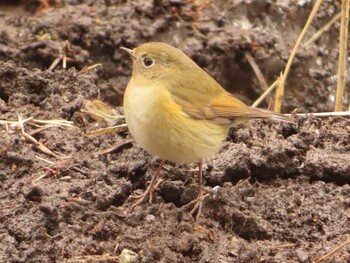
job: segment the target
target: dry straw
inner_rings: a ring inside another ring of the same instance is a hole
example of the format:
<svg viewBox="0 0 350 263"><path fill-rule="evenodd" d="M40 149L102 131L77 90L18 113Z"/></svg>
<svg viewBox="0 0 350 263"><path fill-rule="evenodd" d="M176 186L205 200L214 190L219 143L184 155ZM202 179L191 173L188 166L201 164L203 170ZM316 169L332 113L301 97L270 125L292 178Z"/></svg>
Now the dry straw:
<svg viewBox="0 0 350 263"><path fill-rule="evenodd" d="M278 88L277 86L275 104L274 109L276 112L280 112L281 108L282 98L284 94L284 88L285 84L289 71L298 49L307 31L307 30L315 16L323 0L317 0L305 25L294 47L288 60L287 64L283 73L279 79Z"/></svg>
<svg viewBox="0 0 350 263"><path fill-rule="evenodd" d="M340 40L339 45L339 56L337 80L336 102L335 107L335 112L339 112L338 114L334 113L322 113L318 116L349 116L347 112L342 112L344 90L344 86L346 82L347 47L349 12L349 7L350 5L349 0L342 0L342 8L341 12L337 14L319 30L307 41L301 46L307 47L321 36L325 32L330 29L331 26L341 18ZM303 29L297 40L286 65L285 69L277 80L266 90L266 83L250 54L249 53L246 57L252 67L258 79L260 84L266 91L251 105L256 108L266 96L276 87L274 110L277 112L281 112L282 98L283 98L286 80L293 61L303 39L323 0L317 0ZM350 112L350 104L348 109Z"/></svg>
<svg viewBox="0 0 350 263"><path fill-rule="evenodd" d="M342 105L344 90L345 81L346 73L347 49L348 26L349 14L349 7L350 5L349 0L342 0L341 21L340 33L339 50L338 73L338 79L336 95L335 111L341 111L342 109Z"/></svg>

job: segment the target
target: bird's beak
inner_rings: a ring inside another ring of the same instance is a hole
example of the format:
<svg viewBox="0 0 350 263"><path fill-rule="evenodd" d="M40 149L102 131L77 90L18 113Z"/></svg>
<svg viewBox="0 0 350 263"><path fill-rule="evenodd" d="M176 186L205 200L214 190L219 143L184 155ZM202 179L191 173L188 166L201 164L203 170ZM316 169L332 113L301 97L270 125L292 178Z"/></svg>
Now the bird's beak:
<svg viewBox="0 0 350 263"><path fill-rule="evenodd" d="M133 49L130 49L125 47L121 47L119 48L127 52L132 58L133 59L135 59L135 57Z"/></svg>

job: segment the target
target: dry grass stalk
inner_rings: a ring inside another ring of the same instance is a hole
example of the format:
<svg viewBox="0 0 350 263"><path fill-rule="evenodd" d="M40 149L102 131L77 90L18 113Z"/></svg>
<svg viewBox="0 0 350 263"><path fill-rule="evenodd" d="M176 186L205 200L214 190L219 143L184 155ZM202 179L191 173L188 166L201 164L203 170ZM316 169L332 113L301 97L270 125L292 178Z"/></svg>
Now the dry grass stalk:
<svg viewBox="0 0 350 263"><path fill-rule="evenodd" d="M341 111L342 109L342 105L344 89L345 82L347 55L347 47L348 29L349 13L349 9L350 5L349 0L342 0L341 23L340 32L339 51L338 74L338 79L336 95L335 111Z"/></svg>
<svg viewBox="0 0 350 263"><path fill-rule="evenodd" d="M8 127L6 129L8 130L9 129L8 125L9 126L12 128L17 127L15 126L19 126L19 122L17 119L17 121L1 120L0 119L0 124L2 124ZM32 120L33 118L34 117L30 117L26 119L21 119L21 123L23 124Z"/></svg>
<svg viewBox="0 0 350 263"><path fill-rule="evenodd" d="M109 106L103 102L99 100L95 100L91 101L86 99L85 104L85 110L81 111L85 113L98 122L102 121L108 123L108 125L115 125L119 123L123 122L124 118L125 117L120 114L113 108Z"/></svg>
<svg viewBox="0 0 350 263"><path fill-rule="evenodd" d="M55 176L59 175L62 171L62 170L67 169L68 166L71 160L72 159L66 159L60 160L56 162L53 162L40 158L42 160L50 163L50 166L44 167L43 169L45 172L32 181L32 184L35 184L40 180L48 176ZM35 157L39 159L37 156Z"/></svg>
<svg viewBox="0 0 350 263"><path fill-rule="evenodd" d="M265 90L265 91L252 105L252 107L256 107L260 105L260 104L267 96L268 95L274 90L278 83L278 80L276 80L269 88Z"/></svg>
<svg viewBox="0 0 350 263"><path fill-rule="evenodd" d="M299 244L297 243L285 243L287 244L282 244L274 246L271 246L267 247L268 249L273 250L277 250L287 248L293 248L297 246Z"/></svg>
<svg viewBox="0 0 350 263"><path fill-rule="evenodd" d="M44 173L42 174L32 181L32 184L35 184L40 180L44 178L48 175L48 173Z"/></svg>
<svg viewBox="0 0 350 263"><path fill-rule="evenodd" d="M32 143L41 151L51 156L58 158L59 156L46 147L46 146L39 142L32 136L35 132L31 134L27 133L24 128L24 124L30 124L41 128L35 131L41 130L40 131L47 128L56 126L73 127L73 123L69 121L61 120L41 120L35 119L32 117L26 118L28 119L23 119L22 116L18 116L18 120L17 121L5 120L0 120L0 124L6 125L5 126L5 128L7 132L8 132L10 128L16 129L14 128L18 127L20 128L21 135L28 141ZM40 125L44 125L45 126L40 126Z"/></svg>
<svg viewBox="0 0 350 263"><path fill-rule="evenodd" d="M70 127L74 127L73 122L59 119L49 120L43 120L35 119L32 117L30 117L26 119L22 119L20 123L17 119L17 121L5 120L0 120L0 124L2 124L8 127L9 125L11 128L16 127L21 125L19 124L24 124L26 123L40 127L41 127L42 124L49 125L50 127L61 126Z"/></svg>
<svg viewBox="0 0 350 263"><path fill-rule="evenodd" d="M112 256L108 254L104 254L106 255L93 255L79 256L68 259L68 261L66 262L73 263L79 263L96 262L106 262L110 260L115 260L115 262L120 262L119 260L119 256Z"/></svg>
<svg viewBox="0 0 350 263"><path fill-rule="evenodd" d="M55 67L56 67L61 60L62 60L62 66L65 70L66 66L66 62L68 57L68 54L72 52L72 50L71 45L68 40L66 40L62 49L59 56L57 57L51 65L48 70L53 71Z"/></svg>
<svg viewBox="0 0 350 263"><path fill-rule="evenodd" d="M341 15L341 13L339 13L336 15L320 29L308 40L301 46L306 47L315 41L325 32L329 30L334 23L338 21Z"/></svg>
<svg viewBox="0 0 350 263"><path fill-rule="evenodd" d="M329 262L330 258L333 256L342 249L346 246L350 244L350 239L349 239L343 243L339 246L334 249L328 253L321 257L312 261L312 263L322 263Z"/></svg>
<svg viewBox="0 0 350 263"><path fill-rule="evenodd" d="M307 31L307 30L315 16L317 12L319 7L323 1L324 0L317 0L304 27L301 33L298 38L298 39L293 49L289 58L283 74L280 80L278 89L280 89L281 96L281 100L276 101L275 106L274 108L276 112L281 112L281 106L282 98L284 94L284 89L286 80L291 67L293 61L301 43Z"/></svg>
<svg viewBox="0 0 350 263"><path fill-rule="evenodd" d="M280 85L281 82L283 77L283 74L282 71L278 79L277 80L277 87L275 91L275 98L274 107L274 111L279 112L281 112L281 108L283 92L284 92L283 89L284 86Z"/></svg>
<svg viewBox="0 0 350 263"><path fill-rule="evenodd" d="M306 116L310 115L318 117L350 117L350 112L348 111L343 111L339 112L323 112L313 113L309 113L285 114L284 115L288 117L293 116Z"/></svg>
<svg viewBox="0 0 350 263"><path fill-rule="evenodd" d="M57 126L62 126L69 127L73 127L73 122L71 121L64 120L60 119L46 120L32 119L31 122L33 123L42 124L46 124L52 126L50 127Z"/></svg>
<svg viewBox="0 0 350 263"><path fill-rule="evenodd" d="M44 158L41 157L37 155L35 155L35 159L36 157L37 159L45 162L49 164L55 164L55 162L53 162Z"/></svg>
<svg viewBox="0 0 350 263"><path fill-rule="evenodd" d="M98 63L99 64L95 64L90 66L86 66L77 73L79 74L83 74L89 71L98 67L102 67L102 64Z"/></svg>
<svg viewBox="0 0 350 263"><path fill-rule="evenodd" d="M33 137L24 131L24 124L21 116L18 116L18 123L21 130L21 133L24 138L35 145L37 148L46 154L56 157L59 157L49 149L46 146L39 142Z"/></svg>

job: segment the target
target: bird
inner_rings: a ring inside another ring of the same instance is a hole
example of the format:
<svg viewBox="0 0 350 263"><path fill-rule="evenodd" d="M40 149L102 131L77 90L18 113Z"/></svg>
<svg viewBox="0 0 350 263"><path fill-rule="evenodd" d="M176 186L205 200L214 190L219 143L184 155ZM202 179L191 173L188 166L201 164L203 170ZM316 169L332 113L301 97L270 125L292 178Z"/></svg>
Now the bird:
<svg viewBox="0 0 350 263"><path fill-rule="evenodd" d="M213 78L182 51L166 43L160 42L149 42L132 49L124 47L120 48L129 54L133 63L132 74L125 90L123 104L125 120L130 132L137 144L150 153L159 157L161 162L146 191L141 195L132 197L138 200L132 205L131 209L139 205L147 199L151 201L158 177L166 160L177 163L199 163L198 176L199 184L198 197L184 207L193 206L190 215L197 220L201 214L204 196L202 188L203 180L202 164L204 159L214 154L218 151L226 137L230 128L253 119L269 119L292 122L282 114L263 109L248 106L226 90Z"/></svg>

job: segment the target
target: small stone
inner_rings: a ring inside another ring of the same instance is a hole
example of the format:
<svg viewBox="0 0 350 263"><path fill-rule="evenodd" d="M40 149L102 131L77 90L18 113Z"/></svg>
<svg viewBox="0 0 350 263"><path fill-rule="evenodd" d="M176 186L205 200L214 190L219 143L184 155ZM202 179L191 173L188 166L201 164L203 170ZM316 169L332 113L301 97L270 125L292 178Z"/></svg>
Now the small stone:
<svg viewBox="0 0 350 263"><path fill-rule="evenodd" d="M148 214L146 217L146 221L149 222L151 222L155 220L155 216L151 214Z"/></svg>
<svg viewBox="0 0 350 263"><path fill-rule="evenodd" d="M127 249L123 249L119 257L120 262L123 263L132 263L137 262L138 258L138 257L137 253L136 253L132 251Z"/></svg>

